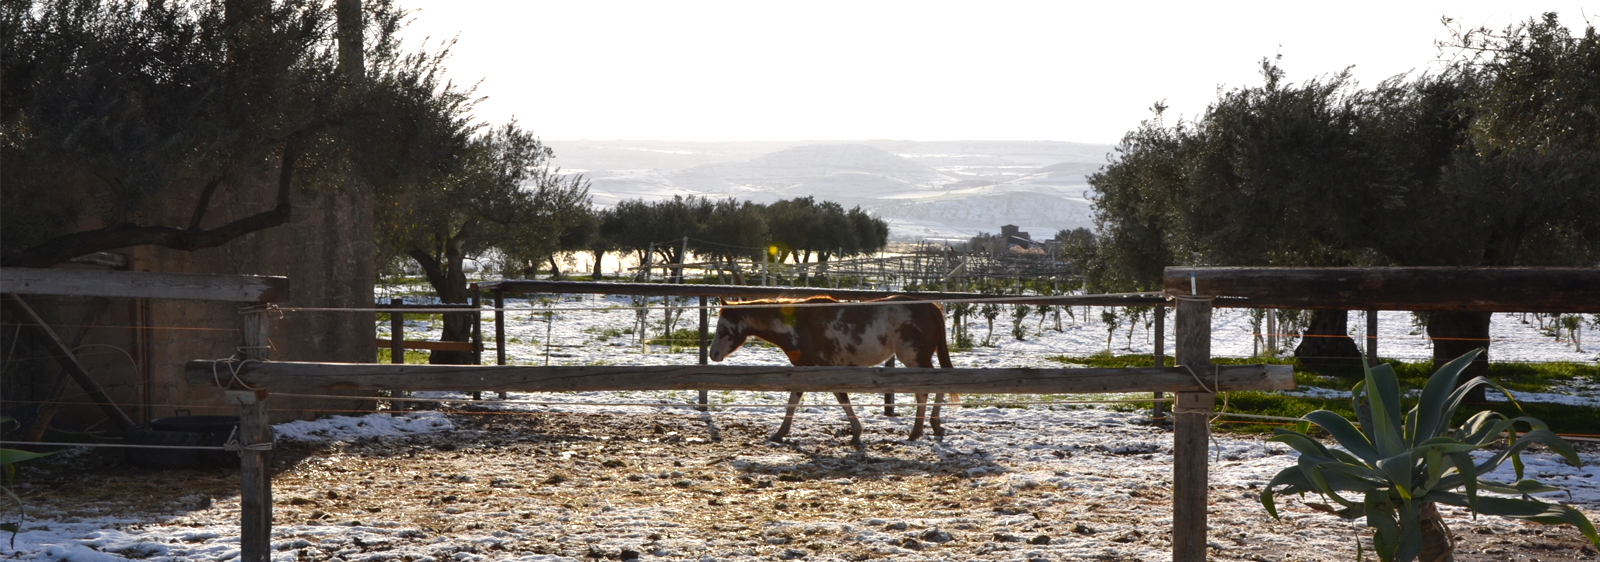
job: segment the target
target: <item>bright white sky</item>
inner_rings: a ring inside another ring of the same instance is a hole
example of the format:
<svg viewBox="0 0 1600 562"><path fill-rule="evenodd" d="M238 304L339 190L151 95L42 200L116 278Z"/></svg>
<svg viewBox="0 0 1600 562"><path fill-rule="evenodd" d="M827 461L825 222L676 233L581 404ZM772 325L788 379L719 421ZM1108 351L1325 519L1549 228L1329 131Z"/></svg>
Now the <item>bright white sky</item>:
<svg viewBox="0 0 1600 562"><path fill-rule="evenodd" d="M661 2L432 0L401 0L403 6L419 8L405 34L410 49L424 38L459 38L448 66L457 83L481 82L479 93L489 97L475 114L495 124L513 116L544 139L721 140L847 140L851 139L1115 141L1149 115L1150 105L1162 99L1181 116L1199 115L1221 87L1259 84L1259 60L1279 53L1290 80L1298 81L1353 66L1355 75L1368 86L1395 74L1428 68L1441 56L1433 42L1449 37L1439 18L1448 15L1464 26L1497 28L1553 10L1577 33L1600 9L1575 2L1442 1L1246 2L937 2L815 1Z"/></svg>

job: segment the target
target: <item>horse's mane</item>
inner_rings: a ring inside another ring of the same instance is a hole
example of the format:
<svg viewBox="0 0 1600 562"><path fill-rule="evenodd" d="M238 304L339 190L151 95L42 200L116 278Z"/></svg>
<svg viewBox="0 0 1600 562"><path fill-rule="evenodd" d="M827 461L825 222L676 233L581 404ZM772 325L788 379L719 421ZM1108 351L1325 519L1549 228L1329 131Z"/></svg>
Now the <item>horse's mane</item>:
<svg viewBox="0 0 1600 562"><path fill-rule="evenodd" d="M802 299L786 298L750 300L731 302L724 302L724 306L757 305L803 304L824 303L838 303L839 301L830 296L822 295L818 295Z"/></svg>

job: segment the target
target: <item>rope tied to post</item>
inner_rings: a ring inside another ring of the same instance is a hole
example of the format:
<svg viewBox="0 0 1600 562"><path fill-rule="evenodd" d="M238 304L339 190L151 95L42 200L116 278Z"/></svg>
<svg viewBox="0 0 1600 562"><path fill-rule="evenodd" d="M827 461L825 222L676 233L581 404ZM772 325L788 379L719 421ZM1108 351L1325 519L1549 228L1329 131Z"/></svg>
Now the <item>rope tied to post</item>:
<svg viewBox="0 0 1600 562"><path fill-rule="evenodd" d="M273 450L273 445L271 441L246 445L243 445L237 440L238 428L234 427L227 440L222 447L223 450L234 452L241 456L247 451L258 452Z"/></svg>
<svg viewBox="0 0 1600 562"><path fill-rule="evenodd" d="M1220 365L1213 365L1213 383L1208 387L1204 382L1188 364L1181 365L1205 392L1212 394L1217 394L1220 387L1219 381ZM1175 409L1173 413L1197 413L1195 412L1182 412Z"/></svg>
<svg viewBox="0 0 1600 562"><path fill-rule="evenodd" d="M261 390L261 388L252 387L239 378L239 373L246 364L252 362L260 363L261 361L247 358L241 359L239 352L227 358L212 361L213 371L213 382L220 389L227 389L236 384L247 390ZM230 372L230 378L226 384L221 380L217 365L226 363Z"/></svg>

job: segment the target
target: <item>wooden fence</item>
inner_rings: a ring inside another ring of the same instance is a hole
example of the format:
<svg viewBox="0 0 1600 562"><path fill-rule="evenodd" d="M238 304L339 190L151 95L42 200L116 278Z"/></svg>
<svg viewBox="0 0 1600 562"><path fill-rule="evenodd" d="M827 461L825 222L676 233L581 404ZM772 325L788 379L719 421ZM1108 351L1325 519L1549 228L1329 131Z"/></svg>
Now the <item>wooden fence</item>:
<svg viewBox="0 0 1600 562"><path fill-rule="evenodd" d="M1211 315L1214 306L1437 310L1600 312L1600 269L1387 268L1375 269L1168 268L1165 277L1167 295L1061 297L1044 304L1127 306L1176 301L1176 367L1116 369L909 369L810 367L566 367L395 365L271 362L262 353L242 362L194 361L185 368L191 384L215 385L217 373L228 373L224 393L240 407L243 459L241 533L242 561L268 561L270 553L271 489L265 467L270 453L271 432L265 405L271 392L331 390L512 390L531 391L720 389L735 390L1034 393L1174 392L1173 561L1196 562L1206 560L1209 419L1217 391L1293 389L1292 369L1286 366L1214 366L1210 364ZM994 295L847 291L833 289L737 287L718 295L720 287L700 285L629 285L626 294L699 296L704 310L706 296L803 296L825 294L847 299L909 294L939 301ZM497 320L503 320L503 295L507 292L609 292L625 287L607 284L502 281L482 284L495 295ZM254 349L266 336L266 314L245 313L244 349ZM1307 295L1297 291L1335 291L1331 294Z"/></svg>

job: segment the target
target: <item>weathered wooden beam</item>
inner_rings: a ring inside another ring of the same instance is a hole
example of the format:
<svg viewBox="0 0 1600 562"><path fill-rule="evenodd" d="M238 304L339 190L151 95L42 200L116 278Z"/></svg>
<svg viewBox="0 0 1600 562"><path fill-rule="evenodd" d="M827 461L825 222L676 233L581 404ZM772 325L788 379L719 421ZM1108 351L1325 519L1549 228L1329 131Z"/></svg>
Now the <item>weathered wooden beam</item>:
<svg viewBox="0 0 1600 562"><path fill-rule="evenodd" d="M185 373L190 384L211 385L217 372L227 378L236 366L240 380L252 386L269 388L276 392L295 390L387 390L438 391L511 390L531 392L624 390L707 390L886 392L1031 393L1168 392L1197 392L1215 384L1222 390L1277 390L1294 388L1292 366L1256 365L1222 366L1219 371L1201 373L1205 388L1183 368L953 369L919 368L672 366L527 366L407 365L294 362L252 362L241 365L205 360L188 362Z"/></svg>
<svg viewBox="0 0 1600 562"><path fill-rule="evenodd" d="M1218 296L1213 306L1232 307L1370 310L1600 313L1600 268L1497 268L1457 267L1330 268L1167 267L1164 274L1164 289L1172 295Z"/></svg>
<svg viewBox="0 0 1600 562"><path fill-rule="evenodd" d="M1205 375L1225 369L1210 364L1210 344L1212 307L1209 301L1182 299L1176 305L1176 338L1175 359L1180 369L1207 383L1213 388L1178 392L1173 407L1174 430L1173 469L1173 562L1205 562L1207 556L1208 464L1209 424L1216 393L1222 391L1220 383L1212 386Z"/></svg>
<svg viewBox="0 0 1600 562"><path fill-rule="evenodd" d="M239 407L240 423L237 439L240 445L258 447L241 451L241 491L240 502L241 524L241 562L270 562L272 517L273 513L270 474L272 454L271 446L274 436L266 402L268 395L266 389L244 389L233 385L230 379L230 388L223 394ZM263 307L255 306L240 313L241 342L238 350L244 358L254 361L269 361L271 349L270 337L271 317Z"/></svg>
<svg viewBox="0 0 1600 562"><path fill-rule="evenodd" d="M435 351L447 351L472 352L477 350L476 345L472 342L425 341L403 340L402 349L413 349ZM376 340L377 347L390 347L392 352L394 340L381 338Z"/></svg>
<svg viewBox="0 0 1600 562"><path fill-rule="evenodd" d="M51 423L56 412L59 408L57 401L73 378L68 367L63 367L57 376L56 381L49 391L29 429L26 440L36 442L42 440ZM66 349L75 349L80 345L110 304L108 299L98 297L93 299L90 310L80 322L79 329L71 338L70 343L65 343Z"/></svg>
<svg viewBox="0 0 1600 562"><path fill-rule="evenodd" d="M133 428L136 424L114 402L77 359L71 348L65 345L51 327L29 306L16 294L5 294L4 306L23 321L41 342L45 344L66 372L120 429L125 430Z"/></svg>
<svg viewBox="0 0 1600 562"><path fill-rule="evenodd" d="M285 277L237 275L217 275L114 271L22 268L0 268L0 290L6 293L199 300L210 300L257 303L276 302L288 299L290 281Z"/></svg>
<svg viewBox="0 0 1600 562"><path fill-rule="evenodd" d="M814 287L774 287L730 285L671 284L522 280L502 280L479 283L480 289L510 293L542 293L696 297L701 296L728 298L803 298L813 296L830 296L840 300L869 300L899 295L910 296L936 301L975 299L1011 304L1093 306L1150 306L1167 302L1161 293L1138 293L1091 295L1065 295L1046 298L998 295L964 292L918 292L841 289Z"/></svg>

